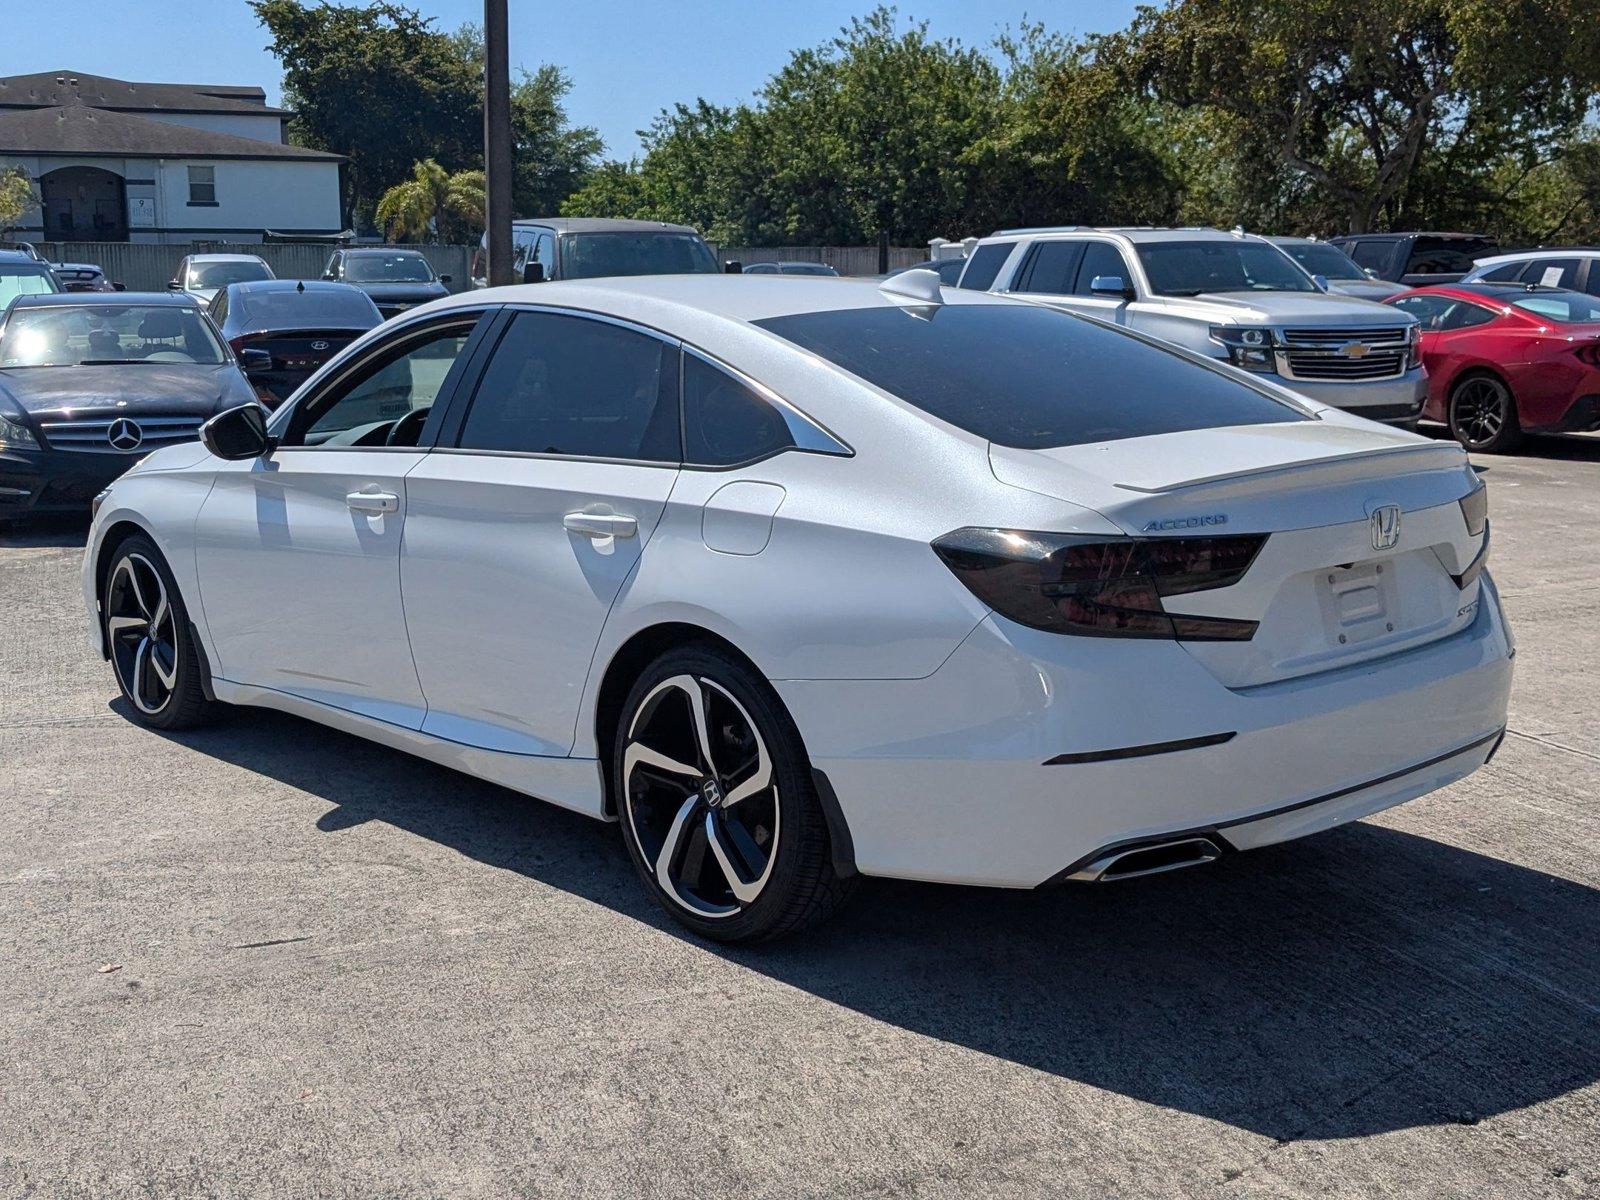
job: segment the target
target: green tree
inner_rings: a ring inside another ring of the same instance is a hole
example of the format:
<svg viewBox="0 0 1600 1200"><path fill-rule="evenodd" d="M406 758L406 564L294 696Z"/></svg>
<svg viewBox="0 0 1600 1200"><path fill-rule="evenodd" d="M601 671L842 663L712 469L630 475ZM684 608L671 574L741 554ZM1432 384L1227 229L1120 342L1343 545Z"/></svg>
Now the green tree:
<svg viewBox="0 0 1600 1200"><path fill-rule="evenodd" d="M1419 167L1443 146L1457 141L1476 156L1472 168L1500 154L1537 153L1572 136L1600 78L1593 19L1568 0L1508 4L1505 0L1175 0L1164 8L1142 7L1128 29L1097 42L1096 58L1146 97L1185 110L1201 109L1227 115L1226 131L1236 144L1306 182L1336 207L1342 227L1361 232L1400 213ZM1272 173L1256 171L1256 184Z"/></svg>
<svg viewBox="0 0 1600 1200"><path fill-rule="evenodd" d="M386 188L407 176L415 162L432 157L450 171L481 164L481 72L462 54L456 41L410 8L385 0L354 6L303 3L299 0L251 0L251 7L272 38L268 48L282 61L285 104L296 112L290 132L303 144L349 157L346 223L353 223L355 211L370 212Z"/></svg>
<svg viewBox="0 0 1600 1200"><path fill-rule="evenodd" d="M485 225L485 172L474 170L448 173L431 157L415 164L412 178L389 189L378 201L375 213L377 222L391 242L424 240L431 234L434 240L453 243L469 243Z"/></svg>
<svg viewBox="0 0 1600 1200"><path fill-rule="evenodd" d="M18 167L0 171L0 235L9 234L27 212L40 206L40 197L25 169Z"/></svg>

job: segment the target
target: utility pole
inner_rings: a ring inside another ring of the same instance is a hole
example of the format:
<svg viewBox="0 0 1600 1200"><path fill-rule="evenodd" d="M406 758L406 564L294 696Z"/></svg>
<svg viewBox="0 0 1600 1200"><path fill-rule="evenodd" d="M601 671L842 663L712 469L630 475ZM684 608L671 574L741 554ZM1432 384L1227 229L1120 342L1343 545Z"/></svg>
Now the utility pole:
<svg viewBox="0 0 1600 1200"><path fill-rule="evenodd" d="M512 284L512 153L510 119L508 30L507 0L485 0L484 17L486 60L485 77L484 130L486 183L486 226L488 242L487 282L491 287Z"/></svg>

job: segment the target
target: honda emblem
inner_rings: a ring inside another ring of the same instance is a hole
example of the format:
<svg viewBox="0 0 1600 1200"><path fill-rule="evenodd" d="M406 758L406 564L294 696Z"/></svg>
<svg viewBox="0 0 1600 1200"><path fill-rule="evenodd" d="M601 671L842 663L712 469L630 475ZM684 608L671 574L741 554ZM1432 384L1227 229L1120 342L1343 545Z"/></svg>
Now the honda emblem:
<svg viewBox="0 0 1600 1200"><path fill-rule="evenodd" d="M1372 546L1376 550L1385 550L1393 548L1399 540L1401 521L1401 508L1396 505L1384 505L1375 509L1370 516Z"/></svg>

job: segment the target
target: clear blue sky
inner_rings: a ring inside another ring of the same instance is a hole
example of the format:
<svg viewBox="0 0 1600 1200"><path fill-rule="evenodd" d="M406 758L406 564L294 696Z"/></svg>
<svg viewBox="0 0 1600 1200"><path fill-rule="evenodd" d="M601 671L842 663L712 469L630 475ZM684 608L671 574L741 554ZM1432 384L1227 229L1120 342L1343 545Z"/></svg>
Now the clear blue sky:
<svg viewBox="0 0 1600 1200"><path fill-rule="evenodd" d="M568 110L577 122L599 128L611 156L626 157L638 150L636 134L663 107L700 96L724 104L746 99L786 60L789 50L824 42L853 16L870 11L873 0L776 3L764 0L595 0L579 5L510 0L512 67L554 62L566 68L574 82ZM0 76L63 69L148 81L259 84L275 103L279 96L279 64L263 48L267 39L243 0L0 0ZM1128 0L906 0L898 5L902 18L926 19L935 35L981 46L1026 18L1075 34L1113 30L1128 22L1134 7ZM407 0L445 30L482 18L482 0Z"/></svg>

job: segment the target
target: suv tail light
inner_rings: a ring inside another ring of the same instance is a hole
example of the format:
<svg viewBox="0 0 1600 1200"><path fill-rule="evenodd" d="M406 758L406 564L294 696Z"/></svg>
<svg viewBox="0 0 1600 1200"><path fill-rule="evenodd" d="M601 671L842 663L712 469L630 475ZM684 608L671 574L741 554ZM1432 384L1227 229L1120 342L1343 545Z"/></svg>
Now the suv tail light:
<svg viewBox="0 0 1600 1200"><path fill-rule="evenodd" d="M1244 576L1266 539L1266 535L1239 535L1222 537L1096 539L1073 535L984 528L963 528L936 539L931 545L940 558L979 599L1005 617L1033 628L1074 635L1189 640L1249 640L1259 622L1168 612L1163 598L1234 585Z"/></svg>

